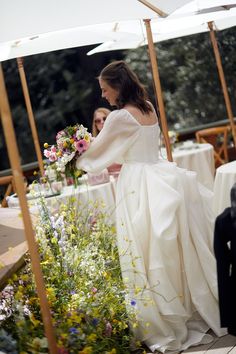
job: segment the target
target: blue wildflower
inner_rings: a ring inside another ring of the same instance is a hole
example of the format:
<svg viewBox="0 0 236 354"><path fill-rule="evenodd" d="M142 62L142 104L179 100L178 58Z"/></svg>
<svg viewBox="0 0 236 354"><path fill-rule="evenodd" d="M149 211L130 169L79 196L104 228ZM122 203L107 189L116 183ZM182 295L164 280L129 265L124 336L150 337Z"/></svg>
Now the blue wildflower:
<svg viewBox="0 0 236 354"><path fill-rule="evenodd" d="M97 326L97 325L99 321L97 318L93 318L92 321L92 325Z"/></svg>
<svg viewBox="0 0 236 354"><path fill-rule="evenodd" d="M73 327L72 326L69 330L70 333L73 334L78 334L79 332L77 328Z"/></svg>

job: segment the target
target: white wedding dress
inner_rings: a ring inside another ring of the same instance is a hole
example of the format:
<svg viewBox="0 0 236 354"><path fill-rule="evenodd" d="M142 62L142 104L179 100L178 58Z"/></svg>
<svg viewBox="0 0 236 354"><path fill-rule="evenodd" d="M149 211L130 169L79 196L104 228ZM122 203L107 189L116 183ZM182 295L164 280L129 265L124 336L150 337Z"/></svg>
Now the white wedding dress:
<svg viewBox="0 0 236 354"><path fill-rule="evenodd" d="M208 342L213 339L205 333L210 328L219 336L227 333L220 328L217 295L217 287L216 268L212 245L214 220L210 209L211 192L197 182L195 173L178 168L175 163L168 162L160 158L159 145L159 137L160 131L158 123L150 126L143 126L125 109L113 111L108 117L103 129L85 153L77 161L77 167L89 172L98 172L115 162L123 164L117 183L116 200L116 213L117 235L123 279L129 289L130 302L138 312L138 326L134 329L137 339L146 343L151 351L159 350L161 352L184 350L190 346Z"/></svg>

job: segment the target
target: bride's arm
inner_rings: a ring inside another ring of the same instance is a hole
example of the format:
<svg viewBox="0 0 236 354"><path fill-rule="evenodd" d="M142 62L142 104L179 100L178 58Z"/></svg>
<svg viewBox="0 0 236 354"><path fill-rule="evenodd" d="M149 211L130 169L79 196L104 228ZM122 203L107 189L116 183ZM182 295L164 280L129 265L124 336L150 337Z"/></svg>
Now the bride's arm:
<svg viewBox="0 0 236 354"><path fill-rule="evenodd" d="M113 163L117 161L122 162L122 156L138 137L139 135L139 126L134 120L130 119L125 111L120 110L118 111L114 111L110 113L105 123L103 128L99 134L94 140L89 148L82 156L77 159L76 166L78 169L82 169L88 172L99 172Z"/></svg>

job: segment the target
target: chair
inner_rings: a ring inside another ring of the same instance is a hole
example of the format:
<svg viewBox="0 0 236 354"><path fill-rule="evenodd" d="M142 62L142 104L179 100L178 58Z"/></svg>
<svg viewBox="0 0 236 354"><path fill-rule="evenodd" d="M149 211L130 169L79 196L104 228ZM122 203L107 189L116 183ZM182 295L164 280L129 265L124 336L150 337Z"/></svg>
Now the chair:
<svg viewBox="0 0 236 354"><path fill-rule="evenodd" d="M0 177L0 185L7 185L6 191L5 192L4 197L1 204L2 207L8 207L7 200L7 198L11 193L15 189L14 186L13 176L2 176L4 177Z"/></svg>
<svg viewBox="0 0 236 354"><path fill-rule="evenodd" d="M209 143L213 145L214 149L214 154L215 166L216 168L225 163L228 162L228 156L227 143L229 128L228 126L218 126L220 127L216 127L200 130L195 133L196 139L198 143Z"/></svg>

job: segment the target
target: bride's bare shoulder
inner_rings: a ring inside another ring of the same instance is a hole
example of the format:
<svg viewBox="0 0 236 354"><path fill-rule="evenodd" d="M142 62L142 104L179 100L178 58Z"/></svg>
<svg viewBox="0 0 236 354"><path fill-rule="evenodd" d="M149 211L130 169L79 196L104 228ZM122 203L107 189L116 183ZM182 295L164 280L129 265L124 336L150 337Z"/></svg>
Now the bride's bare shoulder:
<svg viewBox="0 0 236 354"><path fill-rule="evenodd" d="M157 121L157 117L154 108L150 102L150 104L152 109L153 110L148 113L149 114L141 112L138 108L134 106L128 105L124 107L140 124L145 125L151 125L156 123Z"/></svg>

